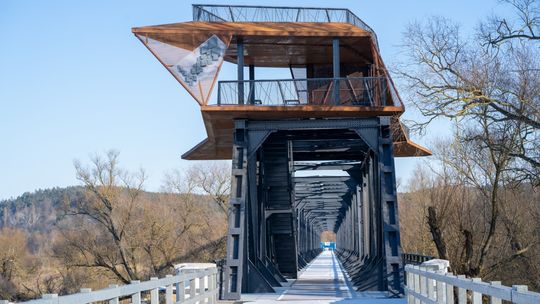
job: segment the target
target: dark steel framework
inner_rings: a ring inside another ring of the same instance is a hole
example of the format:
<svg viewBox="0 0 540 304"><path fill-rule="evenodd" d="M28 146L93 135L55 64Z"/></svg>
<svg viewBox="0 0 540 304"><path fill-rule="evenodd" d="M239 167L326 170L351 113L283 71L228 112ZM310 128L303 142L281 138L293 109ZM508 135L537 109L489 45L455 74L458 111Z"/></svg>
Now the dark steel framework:
<svg viewBox="0 0 540 304"><path fill-rule="evenodd" d="M361 290L386 290L395 295L402 294L402 268L396 198L393 151L389 116L360 119L295 120L287 121L257 121L235 120L232 178L232 190L228 241L227 266L225 270L224 299L239 299L242 292L272 292L288 278L296 278L298 272L319 253L320 234L324 231L331 231L337 234L337 253L355 285ZM304 176L298 172L311 170L342 170L343 176Z"/></svg>

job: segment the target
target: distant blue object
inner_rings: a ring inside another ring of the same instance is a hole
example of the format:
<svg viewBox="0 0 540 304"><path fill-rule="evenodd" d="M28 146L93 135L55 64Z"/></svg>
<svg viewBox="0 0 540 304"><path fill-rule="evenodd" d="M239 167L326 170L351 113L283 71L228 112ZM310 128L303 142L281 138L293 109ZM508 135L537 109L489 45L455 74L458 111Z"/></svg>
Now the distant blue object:
<svg viewBox="0 0 540 304"><path fill-rule="evenodd" d="M336 249L336 245L335 242L320 242L320 245L321 249L326 250L332 250Z"/></svg>

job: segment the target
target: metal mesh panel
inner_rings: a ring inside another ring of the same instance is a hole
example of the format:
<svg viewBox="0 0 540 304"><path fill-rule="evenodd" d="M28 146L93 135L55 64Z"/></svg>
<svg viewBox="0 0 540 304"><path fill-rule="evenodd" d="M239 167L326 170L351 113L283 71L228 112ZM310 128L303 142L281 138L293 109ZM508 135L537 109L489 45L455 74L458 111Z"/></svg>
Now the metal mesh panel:
<svg viewBox="0 0 540 304"><path fill-rule="evenodd" d="M218 72L223 62L227 44L220 39L214 34L192 51L176 46L171 45L145 36L136 35L164 65L173 75L202 106L207 103Z"/></svg>
<svg viewBox="0 0 540 304"><path fill-rule="evenodd" d="M281 7L275 7L227 5L203 5L195 4L193 7L193 17L194 21L218 22L335 22L348 23L367 31L373 35L375 43L377 45L377 38L375 32L364 22L348 9L325 8Z"/></svg>
<svg viewBox="0 0 540 304"><path fill-rule="evenodd" d="M222 105L231 104L248 104L272 106L288 106L309 104L314 105L348 105L385 106L389 94L386 77L349 77L335 79L331 78L301 79L271 80L237 81L219 81L218 104ZM335 87L339 88L339 100L336 100Z"/></svg>

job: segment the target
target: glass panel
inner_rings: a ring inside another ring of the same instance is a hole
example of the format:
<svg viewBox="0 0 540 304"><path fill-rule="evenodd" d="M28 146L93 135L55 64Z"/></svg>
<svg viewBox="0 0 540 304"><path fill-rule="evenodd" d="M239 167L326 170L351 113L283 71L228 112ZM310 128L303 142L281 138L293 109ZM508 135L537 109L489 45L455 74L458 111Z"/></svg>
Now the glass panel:
<svg viewBox="0 0 540 304"><path fill-rule="evenodd" d="M153 53L188 91L201 105L206 105L219 70L223 62L223 58L229 41L225 42L215 35L213 35L193 50L186 49L168 44L148 37L137 35Z"/></svg>

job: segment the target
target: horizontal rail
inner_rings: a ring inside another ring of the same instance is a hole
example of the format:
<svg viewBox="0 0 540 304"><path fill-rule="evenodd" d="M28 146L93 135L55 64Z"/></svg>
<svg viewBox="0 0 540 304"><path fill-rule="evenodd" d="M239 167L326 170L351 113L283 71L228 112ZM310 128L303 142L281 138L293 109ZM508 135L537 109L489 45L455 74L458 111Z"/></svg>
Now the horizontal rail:
<svg viewBox="0 0 540 304"><path fill-rule="evenodd" d="M40 299L22 302L28 304L82 304L106 301L110 303L119 303L119 300L125 298L131 298L131 304L141 304L142 298L142 293L150 293L150 304L159 304L159 292L165 292L165 300L167 304L178 303L194 303L207 300L207 303L215 303L218 293L216 276L217 272L217 267L211 267L203 269L193 269L187 268L180 270L178 275L169 275L162 279L154 278L144 282L134 281L130 284L120 286L112 285L108 288L92 291L89 289L81 289L80 293L62 296L54 294L46 294Z"/></svg>
<svg viewBox="0 0 540 304"><path fill-rule="evenodd" d="M338 22L351 24L372 34L375 44L378 49L378 44L376 35L373 29L352 12L348 9L342 8L297 7L281 6L264 6L242 5L219 5L193 4L193 21L220 22Z"/></svg>
<svg viewBox="0 0 540 304"><path fill-rule="evenodd" d="M434 257L432 256L423 255L419 254L411 253L403 253L402 255L402 259L404 264L409 264L418 265L423 263L424 262L434 259ZM403 123L402 126L405 130L406 135L408 138L409 133L409 129Z"/></svg>
<svg viewBox="0 0 540 304"><path fill-rule="evenodd" d="M430 304L443 303L455 303L464 304L468 303L481 304L483 297L488 297L491 303L501 303L502 300L512 302L510 303L525 304L540 303L540 293L529 292L527 286L521 285L515 285L512 287L505 286L498 282L482 282L480 278L467 278L461 275L454 275L450 273L446 273L446 269L438 269L432 265L421 266L411 265L406 265L405 269L407 281L406 292L408 303L426 303ZM457 296L457 301L453 298Z"/></svg>
<svg viewBox="0 0 540 304"><path fill-rule="evenodd" d="M230 81L218 81L217 105L257 105L271 106L320 105L348 105L371 106L381 106L394 105L387 79L383 77L348 77L344 78L319 78L297 79L252 80Z"/></svg>
<svg viewBox="0 0 540 304"><path fill-rule="evenodd" d="M212 4L192 4L193 7L202 7L200 8L209 7L224 7L245 8L270 9L298 9L319 10L349 10L346 8L333 8L311 7L305 7L283 6L268 6L246 5L234 5Z"/></svg>

